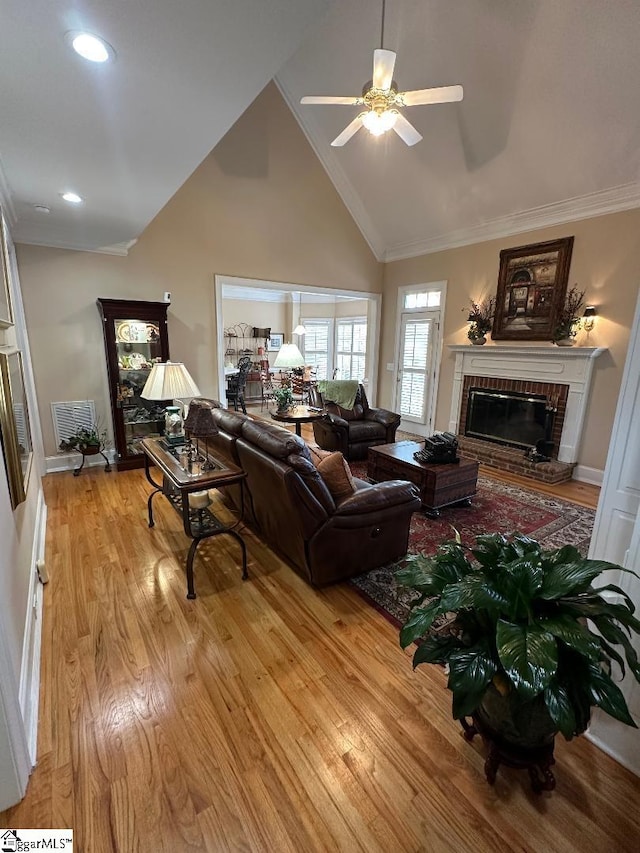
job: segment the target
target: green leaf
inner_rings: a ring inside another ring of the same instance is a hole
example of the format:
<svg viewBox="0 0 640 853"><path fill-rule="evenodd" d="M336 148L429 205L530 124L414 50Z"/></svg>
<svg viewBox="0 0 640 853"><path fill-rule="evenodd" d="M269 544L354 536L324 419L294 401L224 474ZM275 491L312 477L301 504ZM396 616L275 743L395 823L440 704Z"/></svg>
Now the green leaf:
<svg viewBox="0 0 640 853"><path fill-rule="evenodd" d="M537 625L520 625L498 620L496 633L497 649L500 660L517 691L523 696L532 697L540 693L546 688L558 667L558 649L555 637Z"/></svg>
<svg viewBox="0 0 640 853"><path fill-rule="evenodd" d="M471 551L474 557L483 568L495 571L502 561L504 550L507 544L507 539L500 533L481 535L476 538L476 547Z"/></svg>
<svg viewBox="0 0 640 853"><path fill-rule="evenodd" d="M441 613L439 600L435 599L424 607L414 610L401 629L400 634L400 644L402 648L405 648L422 636L427 633L437 615Z"/></svg>
<svg viewBox="0 0 640 853"><path fill-rule="evenodd" d="M446 587L442 593L441 602L443 612L454 611L467 608L484 609L495 615L508 606L508 600L495 589L490 580L479 574L471 574L461 580Z"/></svg>
<svg viewBox="0 0 640 853"><path fill-rule="evenodd" d="M451 653L455 650L461 648L461 642L455 637L449 636L443 637L428 636L417 647L413 657L413 668L422 663L434 663L443 664L447 662Z"/></svg>
<svg viewBox="0 0 640 853"><path fill-rule="evenodd" d="M601 647L597 638L595 637L572 616L568 614L559 615L540 619L538 623L542 629L549 632L566 644L594 662L599 660L601 652Z"/></svg>
<svg viewBox="0 0 640 853"><path fill-rule="evenodd" d="M563 610L592 619L596 616L603 615L616 620L629 629L633 629L636 633L640 633L640 622L629 610L625 605L607 601L599 595L582 595L573 597L567 597L563 599L562 604Z"/></svg>
<svg viewBox="0 0 640 853"><path fill-rule="evenodd" d="M464 693L453 693L452 710L452 715L454 719L458 720L465 716L467 716L477 709L483 698L487 688L483 688L474 692Z"/></svg>
<svg viewBox="0 0 640 853"><path fill-rule="evenodd" d="M616 719L630 726L638 728L630 714L624 697L621 691L613 682L598 666L590 667L590 678L588 686L592 703L596 705Z"/></svg>
<svg viewBox="0 0 640 853"><path fill-rule="evenodd" d="M568 741L576 734L576 718L572 703L567 690L560 684L556 678L553 678L543 693L545 704L554 723Z"/></svg>
<svg viewBox="0 0 640 853"><path fill-rule="evenodd" d="M636 679L640 682L640 667L637 653L626 634L620 629L610 617L602 615L594 617L593 622L606 641L623 646L628 664Z"/></svg>
<svg viewBox="0 0 640 853"><path fill-rule="evenodd" d="M635 611L635 604L628 594L618 586L614 584L609 584L598 588L593 588L592 592L598 594L607 591L612 591L624 598L626 606L632 615Z"/></svg>
<svg viewBox="0 0 640 853"><path fill-rule="evenodd" d="M533 559L527 556L523 556L505 566L500 576L500 584L501 590L508 602L507 613L511 619L522 619L530 616L532 609L532 601L537 591L541 587L543 578L542 565L537 557Z"/></svg>
<svg viewBox="0 0 640 853"><path fill-rule="evenodd" d="M578 593L587 590L593 579L606 569L612 568L612 564L601 561L583 559L570 562L556 563L544 574L544 578L540 592L540 597L547 600L554 600L566 595Z"/></svg>
<svg viewBox="0 0 640 853"><path fill-rule="evenodd" d="M498 664L485 642L471 648L454 651L449 655L449 671L448 688L453 692L453 714L456 719L469 715L478 707L486 690L498 668Z"/></svg>

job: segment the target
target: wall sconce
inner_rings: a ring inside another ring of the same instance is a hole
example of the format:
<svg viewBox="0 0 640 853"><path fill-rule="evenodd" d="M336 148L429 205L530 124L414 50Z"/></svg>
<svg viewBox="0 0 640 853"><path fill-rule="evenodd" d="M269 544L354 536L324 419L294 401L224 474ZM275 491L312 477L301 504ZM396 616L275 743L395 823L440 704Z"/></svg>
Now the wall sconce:
<svg viewBox="0 0 640 853"><path fill-rule="evenodd" d="M586 306L583 314L582 323L584 329L588 334L593 330L595 321L595 317L597 316L597 311L595 306Z"/></svg>

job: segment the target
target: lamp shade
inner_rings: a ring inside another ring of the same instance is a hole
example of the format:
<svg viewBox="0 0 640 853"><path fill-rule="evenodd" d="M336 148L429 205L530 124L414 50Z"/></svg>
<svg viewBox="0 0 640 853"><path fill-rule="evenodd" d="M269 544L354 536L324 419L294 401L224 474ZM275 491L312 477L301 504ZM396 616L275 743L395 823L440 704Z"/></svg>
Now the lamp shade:
<svg viewBox="0 0 640 853"><path fill-rule="evenodd" d="M168 362L164 363L159 362L154 363L150 374L141 393L141 397L152 400L164 400L185 398L200 396L200 391L183 363Z"/></svg>
<svg viewBox="0 0 640 853"><path fill-rule="evenodd" d="M286 343L281 346L274 362L274 367L283 368L294 368L304 366L305 361L299 349L295 344Z"/></svg>
<svg viewBox="0 0 640 853"><path fill-rule="evenodd" d="M189 411L185 423L185 430L191 435L195 437L207 438L217 435L219 430L212 417L212 406L206 401L192 401L189 407Z"/></svg>
<svg viewBox="0 0 640 853"><path fill-rule="evenodd" d="M595 306L586 306L584 310L584 312L583 316L586 318L592 318L596 316L597 312Z"/></svg>
<svg viewBox="0 0 640 853"><path fill-rule="evenodd" d="M299 335L303 335L306 334L306 330L305 326L299 323L293 330L293 334Z"/></svg>

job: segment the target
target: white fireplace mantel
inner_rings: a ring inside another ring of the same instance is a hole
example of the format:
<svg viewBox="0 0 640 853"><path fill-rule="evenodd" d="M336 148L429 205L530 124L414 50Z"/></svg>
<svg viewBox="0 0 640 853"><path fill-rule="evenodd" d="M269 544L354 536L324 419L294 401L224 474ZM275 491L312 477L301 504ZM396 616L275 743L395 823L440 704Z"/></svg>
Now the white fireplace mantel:
<svg viewBox="0 0 640 853"><path fill-rule="evenodd" d="M469 345L450 345L449 350L455 354L456 360L449 431L457 433L459 429L463 382L465 375L562 384L569 386L566 410L558 456L559 461L570 463L577 462L589 391L595 359L607 350L601 347L518 346L500 345L479 346Z"/></svg>

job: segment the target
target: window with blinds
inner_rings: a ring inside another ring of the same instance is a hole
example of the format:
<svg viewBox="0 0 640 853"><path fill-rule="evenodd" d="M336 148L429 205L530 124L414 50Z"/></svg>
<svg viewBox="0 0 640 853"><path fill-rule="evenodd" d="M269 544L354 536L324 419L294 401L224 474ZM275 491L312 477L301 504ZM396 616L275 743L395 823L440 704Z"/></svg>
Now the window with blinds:
<svg viewBox="0 0 640 853"><path fill-rule="evenodd" d="M404 331L400 401L400 413L404 416L412 417L420 420L424 417L425 405L425 376L429 359L429 349L432 321L423 319L417 320L407 319L404 325Z"/></svg>
<svg viewBox="0 0 640 853"><path fill-rule="evenodd" d="M317 379L327 379L329 372L329 348L331 320L305 320L304 325L306 330L303 341L305 363L317 369Z"/></svg>
<svg viewBox="0 0 640 853"><path fill-rule="evenodd" d="M367 318L342 318L337 320L336 341L336 359L337 377L341 379L356 379L361 381L365 378L366 366Z"/></svg>

